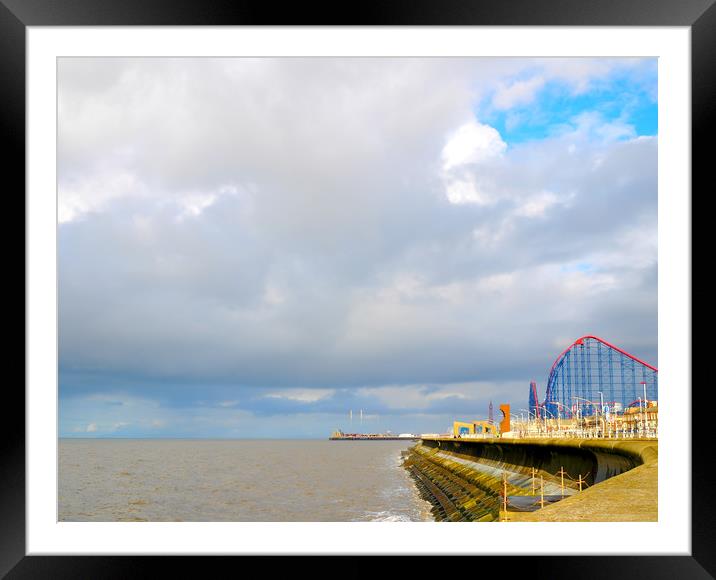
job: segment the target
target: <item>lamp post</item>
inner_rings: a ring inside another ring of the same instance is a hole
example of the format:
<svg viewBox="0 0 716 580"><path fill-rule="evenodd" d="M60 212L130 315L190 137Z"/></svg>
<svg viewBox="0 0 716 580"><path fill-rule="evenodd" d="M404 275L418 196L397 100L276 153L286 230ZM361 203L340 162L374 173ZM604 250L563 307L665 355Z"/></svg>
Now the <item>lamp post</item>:
<svg viewBox="0 0 716 580"><path fill-rule="evenodd" d="M527 412L528 416L528 427L529 427L530 417L530 415L534 415L535 417L535 424L537 421L537 414L527 409L521 408L520 411L524 411ZM529 432L529 428L528 429Z"/></svg>
<svg viewBox="0 0 716 580"><path fill-rule="evenodd" d="M594 402L591 401L580 397L574 396L573 399L584 401L588 403L593 407L594 407ZM595 421L595 433L596 431L596 419Z"/></svg>
<svg viewBox="0 0 716 580"><path fill-rule="evenodd" d="M522 423L521 421L517 422L517 421L515 422L519 425L520 431L520 438L522 435L522 430L523 428ZM509 415L517 420L521 418L512 413Z"/></svg>
<svg viewBox="0 0 716 580"><path fill-rule="evenodd" d="M603 392L599 391L598 392L600 396L600 403L599 414L601 418L602 428L602 437L606 436L604 435L606 431L606 420L604 416Z"/></svg>
<svg viewBox="0 0 716 580"><path fill-rule="evenodd" d="M561 412L560 414L561 409L566 406L564 404L558 401L553 401L558 407L557 417L558 423L558 430L560 434L560 436L562 435L561 424Z"/></svg>
<svg viewBox="0 0 716 580"><path fill-rule="evenodd" d="M640 419L642 419L642 401L641 397L638 397L639 409ZM637 434L639 435L642 428L642 421L640 420L637 425Z"/></svg>
<svg viewBox="0 0 716 580"><path fill-rule="evenodd" d="M554 414L547 409L545 405L544 411L546 412L544 413L549 413L553 420L554 418ZM547 422L547 417L545 415L545 431L547 431L547 427L546 420Z"/></svg>
<svg viewBox="0 0 716 580"><path fill-rule="evenodd" d="M644 397L644 404L643 419L644 433L646 437L647 426L647 403L646 386L646 382L642 380L641 384L643 385Z"/></svg>

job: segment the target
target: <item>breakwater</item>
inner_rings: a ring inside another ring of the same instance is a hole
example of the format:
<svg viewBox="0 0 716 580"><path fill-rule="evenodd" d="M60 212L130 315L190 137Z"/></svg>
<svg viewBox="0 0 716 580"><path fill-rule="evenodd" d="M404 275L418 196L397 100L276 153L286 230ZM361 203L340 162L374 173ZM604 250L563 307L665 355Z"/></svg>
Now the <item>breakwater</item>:
<svg viewBox="0 0 716 580"><path fill-rule="evenodd" d="M658 443L652 440L540 439L479 439L423 438L420 443L404 453L404 466L413 478L423 498L431 502L433 515L437 521L495 521L500 519L503 496L514 498L521 496L560 498L559 504L542 508L545 512L574 501L572 497L607 480L648 464L655 465L658 457ZM657 499L654 493L654 511ZM601 496L601 502L610 500Z"/></svg>

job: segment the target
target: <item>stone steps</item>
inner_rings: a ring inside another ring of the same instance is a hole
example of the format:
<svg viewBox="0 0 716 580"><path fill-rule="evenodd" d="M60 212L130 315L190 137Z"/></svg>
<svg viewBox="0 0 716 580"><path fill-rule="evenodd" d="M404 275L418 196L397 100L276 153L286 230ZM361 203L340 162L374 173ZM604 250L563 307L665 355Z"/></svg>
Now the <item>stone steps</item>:
<svg viewBox="0 0 716 580"><path fill-rule="evenodd" d="M460 474L445 467L431 458L415 452L407 458L405 464L416 481L423 497L433 504L433 514L438 521L494 521L499 515L499 499L493 490L480 488L464 478Z"/></svg>
<svg viewBox="0 0 716 580"><path fill-rule="evenodd" d="M428 448L418 445L404 455L404 465L413 477L423 498L429 501L433 506L433 515L437 521L496 521L499 517L503 491L506 487L507 496L524 495L532 495L532 476L524 466L501 466L493 462L477 463L473 460L466 464L465 458L433 448ZM543 475L545 482L550 481L554 486L555 476ZM506 479L503 483L503 473Z"/></svg>

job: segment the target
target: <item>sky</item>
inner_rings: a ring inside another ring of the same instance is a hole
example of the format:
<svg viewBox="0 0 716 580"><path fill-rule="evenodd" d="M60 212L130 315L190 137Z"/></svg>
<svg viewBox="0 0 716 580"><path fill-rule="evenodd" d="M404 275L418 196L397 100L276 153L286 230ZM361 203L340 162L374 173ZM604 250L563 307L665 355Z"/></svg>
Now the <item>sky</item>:
<svg viewBox="0 0 716 580"><path fill-rule="evenodd" d="M434 433L449 430L453 420L486 419L489 404L510 403L515 414L527 407L529 380L535 380L541 398L552 361L579 336L596 335L657 366L657 59L343 58L167 58L61 58L58 62L58 195L59 433L61 437L224 437L325 438L333 431Z"/></svg>

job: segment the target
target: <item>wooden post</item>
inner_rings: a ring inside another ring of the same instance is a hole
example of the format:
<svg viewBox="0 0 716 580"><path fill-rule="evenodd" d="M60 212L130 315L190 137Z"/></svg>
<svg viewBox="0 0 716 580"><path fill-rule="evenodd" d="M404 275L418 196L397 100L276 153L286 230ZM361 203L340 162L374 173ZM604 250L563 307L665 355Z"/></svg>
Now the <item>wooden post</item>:
<svg viewBox="0 0 716 580"><path fill-rule="evenodd" d="M560 469L561 483L561 493L563 499L564 497L564 473L565 473L562 465Z"/></svg>
<svg viewBox="0 0 716 580"><path fill-rule="evenodd" d="M543 477L541 474L540 478L541 482L541 496L540 503L542 509L544 506L544 484Z"/></svg>
<svg viewBox="0 0 716 580"><path fill-rule="evenodd" d="M536 496L536 470L533 466L531 469L532 471L532 496Z"/></svg>
<svg viewBox="0 0 716 580"><path fill-rule="evenodd" d="M507 520L507 484L506 473L503 472L503 506L504 518L503 522Z"/></svg>

